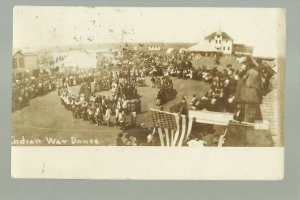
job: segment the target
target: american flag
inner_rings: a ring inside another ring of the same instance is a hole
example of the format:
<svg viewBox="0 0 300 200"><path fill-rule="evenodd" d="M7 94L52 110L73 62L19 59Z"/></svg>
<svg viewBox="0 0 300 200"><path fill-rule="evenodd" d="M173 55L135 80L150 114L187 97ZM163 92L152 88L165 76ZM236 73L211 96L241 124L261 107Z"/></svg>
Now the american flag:
<svg viewBox="0 0 300 200"><path fill-rule="evenodd" d="M78 93L70 88L68 88L68 93L73 97L77 97L80 95Z"/></svg>
<svg viewBox="0 0 300 200"><path fill-rule="evenodd" d="M153 120L154 127L155 131L157 131L159 135L161 146L182 146L183 144L188 138L191 132L193 122L196 118L191 118L185 115L181 115L176 113L173 113L151 109Z"/></svg>

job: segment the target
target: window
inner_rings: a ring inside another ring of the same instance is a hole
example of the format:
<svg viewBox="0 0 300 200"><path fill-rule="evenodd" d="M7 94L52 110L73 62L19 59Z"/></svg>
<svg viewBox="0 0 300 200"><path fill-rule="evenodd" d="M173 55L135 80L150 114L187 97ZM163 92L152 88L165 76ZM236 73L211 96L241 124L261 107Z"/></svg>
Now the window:
<svg viewBox="0 0 300 200"><path fill-rule="evenodd" d="M18 67L17 64L18 66L17 59L17 58L14 58L13 61L13 68L18 68Z"/></svg>
<svg viewBox="0 0 300 200"><path fill-rule="evenodd" d="M219 40L219 44L221 44L221 40Z"/></svg>
<svg viewBox="0 0 300 200"><path fill-rule="evenodd" d="M19 66L20 68L24 68L24 58L19 58Z"/></svg>
<svg viewBox="0 0 300 200"><path fill-rule="evenodd" d="M228 47L228 52L230 49L230 47Z"/></svg>
<svg viewBox="0 0 300 200"><path fill-rule="evenodd" d="M217 43L217 40L215 40L215 43Z"/></svg>
<svg viewBox="0 0 300 200"><path fill-rule="evenodd" d="M223 47L223 50L225 50L225 47Z"/></svg>

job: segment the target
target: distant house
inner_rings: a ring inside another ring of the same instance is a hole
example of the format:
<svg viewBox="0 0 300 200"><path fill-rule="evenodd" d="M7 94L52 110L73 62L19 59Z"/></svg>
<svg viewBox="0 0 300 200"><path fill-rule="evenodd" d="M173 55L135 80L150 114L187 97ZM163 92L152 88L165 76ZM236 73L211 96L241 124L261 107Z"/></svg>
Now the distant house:
<svg viewBox="0 0 300 200"><path fill-rule="evenodd" d="M13 56L13 76L17 78L21 78L24 76L25 72L29 73L31 76L39 70L39 63L38 54L31 52L27 52L17 51Z"/></svg>
<svg viewBox="0 0 300 200"><path fill-rule="evenodd" d="M232 53L233 45L233 39L225 32L214 32L212 33L206 37L205 38L206 43L212 48L214 48L216 51L221 52L225 54L230 54Z"/></svg>
<svg viewBox="0 0 300 200"><path fill-rule="evenodd" d="M253 48L252 46L248 46L243 44L233 44L233 51L232 53L238 56L249 56L247 55L251 56L253 53Z"/></svg>
<svg viewBox="0 0 300 200"><path fill-rule="evenodd" d="M164 50L164 44L162 43L151 43L147 45L148 50L151 51L160 51Z"/></svg>

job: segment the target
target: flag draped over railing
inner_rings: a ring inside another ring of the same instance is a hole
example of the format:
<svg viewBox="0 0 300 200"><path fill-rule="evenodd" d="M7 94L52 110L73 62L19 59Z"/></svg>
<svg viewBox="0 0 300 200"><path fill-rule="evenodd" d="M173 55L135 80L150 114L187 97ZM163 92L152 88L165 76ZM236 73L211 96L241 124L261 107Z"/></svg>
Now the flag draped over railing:
<svg viewBox="0 0 300 200"><path fill-rule="evenodd" d="M188 138L191 132L193 122L195 119L191 117L185 116L187 115L182 115L175 113L173 113L151 109L153 120L154 127L155 131L157 131L159 135L161 146L182 146L182 145Z"/></svg>

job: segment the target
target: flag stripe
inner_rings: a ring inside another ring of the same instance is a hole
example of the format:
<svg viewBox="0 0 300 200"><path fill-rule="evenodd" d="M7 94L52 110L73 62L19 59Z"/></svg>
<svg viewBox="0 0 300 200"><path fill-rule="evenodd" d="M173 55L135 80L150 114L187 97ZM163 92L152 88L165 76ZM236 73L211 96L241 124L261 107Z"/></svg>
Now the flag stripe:
<svg viewBox="0 0 300 200"><path fill-rule="evenodd" d="M177 140L179 136L180 130L180 119L178 114L175 115L176 123L176 128L177 126L173 141L172 146L176 146Z"/></svg>
<svg viewBox="0 0 300 200"><path fill-rule="evenodd" d="M175 146L173 144L174 139L175 131L171 129L170 131L171 133L171 141L170 142L171 146Z"/></svg>
<svg viewBox="0 0 300 200"><path fill-rule="evenodd" d="M169 132L169 131L166 127L164 130L165 130L166 144L166 146L170 146L170 140L169 135L170 137Z"/></svg>
<svg viewBox="0 0 300 200"><path fill-rule="evenodd" d="M186 122L187 118L185 116L181 116L183 117L180 119L182 119L181 123L182 127L180 138L178 144L178 146L182 146L183 140L185 136L186 132Z"/></svg>
<svg viewBox="0 0 300 200"><path fill-rule="evenodd" d="M194 118L189 118L188 127L186 135L185 140L187 140L190 134L192 129L192 125L194 120Z"/></svg>
<svg viewBox="0 0 300 200"><path fill-rule="evenodd" d="M163 133L161 128L158 128L159 138L160 138L161 146L165 146L164 143L164 138Z"/></svg>

